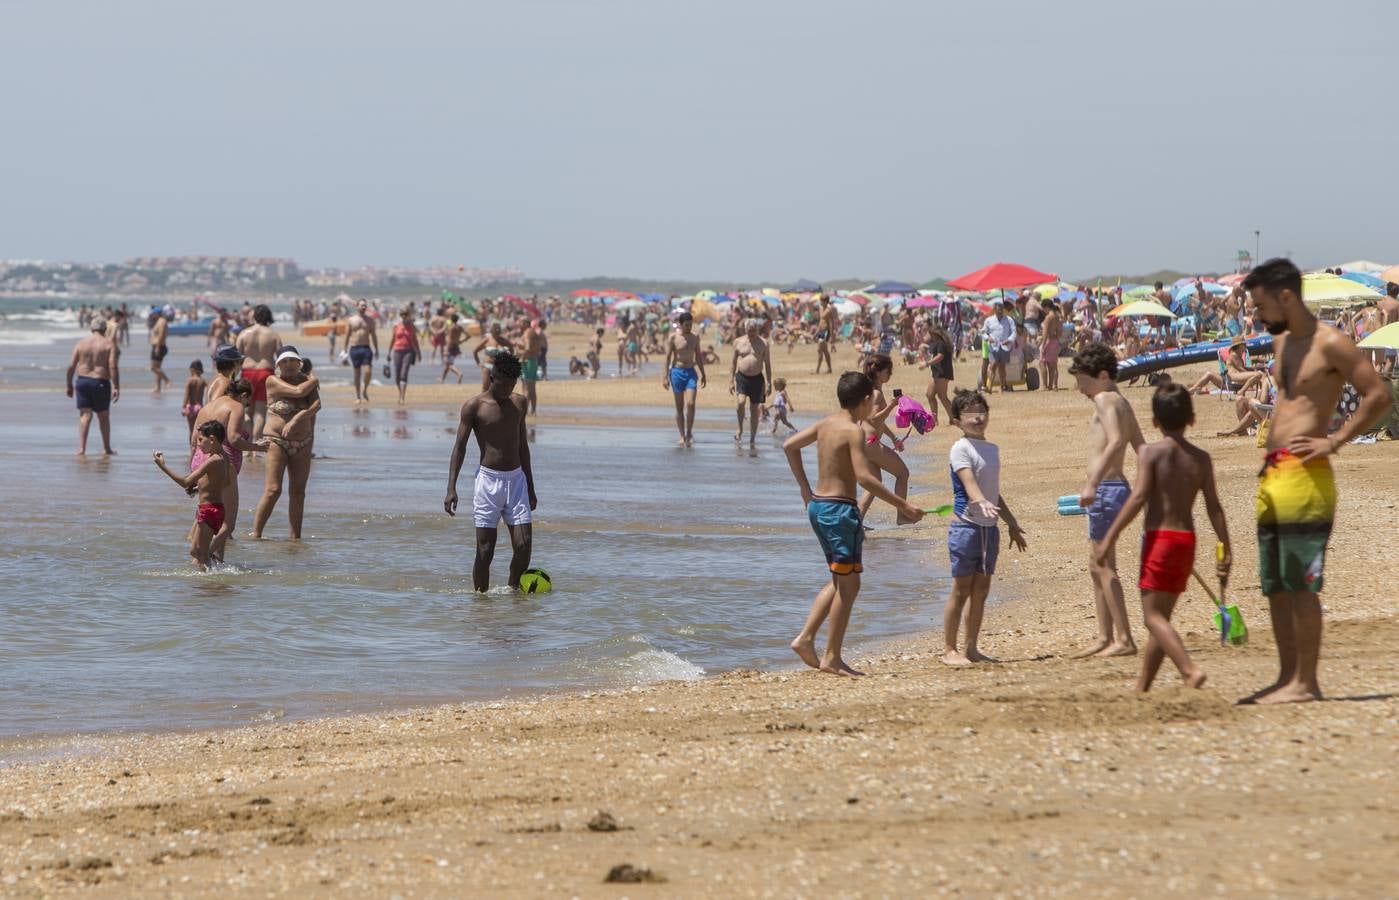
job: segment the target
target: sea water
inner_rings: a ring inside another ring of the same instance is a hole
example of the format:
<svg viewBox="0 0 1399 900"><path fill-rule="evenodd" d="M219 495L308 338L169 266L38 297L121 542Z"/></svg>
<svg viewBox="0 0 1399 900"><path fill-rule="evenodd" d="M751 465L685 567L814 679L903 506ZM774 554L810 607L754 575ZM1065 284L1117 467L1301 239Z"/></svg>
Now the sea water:
<svg viewBox="0 0 1399 900"><path fill-rule="evenodd" d="M667 679L692 679L738 667L786 667L796 663L787 647L827 575L779 443L763 434L754 453L722 431L701 431L694 449L675 448L671 431L659 428L544 425L533 428L530 446L539 498L533 562L553 575L553 593L528 597L498 587L479 595L470 584L475 539L469 516L476 446L469 447L458 490L463 502L457 519L442 510L457 410L451 407L395 409L387 388L365 409L330 401L320 415L301 543L287 541L285 492L260 543L246 537L265 472L260 457L244 465L238 537L219 571L196 575L188 563L186 538L195 503L153 466L149 451L158 447L177 468L188 444L178 390L153 399L148 374L129 370L112 416L116 458L102 458L95 423L86 459L74 457L76 413L61 389L61 370L0 392L0 736L216 726L556 690L615 688ZM847 643L852 658L882 639L929 628L948 588L942 543L885 527L866 542L866 574ZM181 386L181 361L202 351L202 338L174 339L168 365ZM511 548L503 529L492 575L497 587L505 581ZM66 360L67 340L47 351Z"/></svg>

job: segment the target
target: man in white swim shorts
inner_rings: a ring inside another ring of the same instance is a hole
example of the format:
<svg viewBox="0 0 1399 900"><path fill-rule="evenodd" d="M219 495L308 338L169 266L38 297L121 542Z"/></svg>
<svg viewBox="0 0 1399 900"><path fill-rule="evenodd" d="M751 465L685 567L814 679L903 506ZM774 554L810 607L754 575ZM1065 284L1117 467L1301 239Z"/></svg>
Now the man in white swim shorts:
<svg viewBox="0 0 1399 900"><path fill-rule="evenodd" d="M499 521L503 518L510 534L513 552L508 585L518 590L520 576L529 566L532 548L532 512L537 505L525 428L527 398L513 392L522 370L521 361L508 351L496 355L487 389L462 405L458 429L449 467L449 482L443 509L455 517L458 500L456 485L464 459L468 440L474 433L480 447L480 465L474 482L473 517L476 533L476 553L472 576L476 591L488 590L490 568L496 545Z"/></svg>

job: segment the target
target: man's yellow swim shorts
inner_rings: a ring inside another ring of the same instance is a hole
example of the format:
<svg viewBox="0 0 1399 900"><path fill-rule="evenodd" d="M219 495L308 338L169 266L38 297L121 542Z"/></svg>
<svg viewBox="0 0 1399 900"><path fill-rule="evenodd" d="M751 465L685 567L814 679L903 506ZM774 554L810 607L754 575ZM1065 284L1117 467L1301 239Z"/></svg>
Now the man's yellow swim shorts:
<svg viewBox="0 0 1399 900"><path fill-rule="evenodd" d="M1332 469L1326 457L1315 458L1304 463L1285 448L1269 452L1260 472L1256 506L1260 582L1263 593L1267 595L1296 591L1321 592L1324 582L1323 573L1326 548L1332 529L1337 497Z"/></svg>

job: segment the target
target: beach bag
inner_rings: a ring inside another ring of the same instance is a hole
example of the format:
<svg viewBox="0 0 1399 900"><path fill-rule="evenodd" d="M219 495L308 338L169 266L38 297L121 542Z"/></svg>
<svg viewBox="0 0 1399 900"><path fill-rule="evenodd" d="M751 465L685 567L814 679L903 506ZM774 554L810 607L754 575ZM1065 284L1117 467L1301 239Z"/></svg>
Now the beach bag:
<svg viewBox="0 0 1399 900"><path fill-rule="evenodd" d="M1034 391L1040 389L1040 375L1038 370L1034 368L1027 368L1025 372L1025 379L1027 390Z"/></svg>

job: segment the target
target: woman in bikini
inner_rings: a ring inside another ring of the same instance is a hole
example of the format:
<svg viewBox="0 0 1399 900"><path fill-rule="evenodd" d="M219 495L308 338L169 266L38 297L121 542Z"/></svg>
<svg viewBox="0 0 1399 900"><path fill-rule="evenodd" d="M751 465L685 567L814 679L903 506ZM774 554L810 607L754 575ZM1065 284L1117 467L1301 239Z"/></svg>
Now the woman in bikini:
<svg viewBox="0 0 1399 900"><path fill-rule="evenodd" d="M284 473L289 477L289 538L300 540L306 487L311 465L315 418L321 407L317 379L303 370L303 361L295 348L285 346L278 352L274 374L267 379L268 403L264 436L268 442L265 488L256 508L252 538L261 539L264 527L281 494Z"/></svg>
<svg viewBox="0 0 1399 900"><path fill-rule="evenodd" d="M222 447L224 455L234 469L234 475L224 490L222 501L225 512L224 526L216 533L210 549L211 559L223 562L224 548L236 525L240 499L237 474L241 471L244 452L256 452L265 449L266 442L252 442L245 421L252 396L252 384L244 378L233 378L218 397L203 406L195 418L195 434L204 423L216 421L224 425L226 437ZM205 461L196 445L191 462L191 472Z"/></svg>
<svg viewBox="0 0 1399 900"><path fill-rule="evenodd" d="M895 493L901 498L907 498L909 478L909 469L896 451L902 450L902 442L887 425L887 418L897 407L897 399L887 401L883 389L892 376L893 362L887 355L870 354L864 366L865 373L874 383L874 412L861 425L865 438L864 446L867 459L882 472L888 472L896 478ZM866 492L860 501L859 510L862 522L873 500L873 495ZM892 441L893 449L884 445L881 439L886 436ZM906 524L905 517L900 513L897 518L898 524Z"/></svg>

